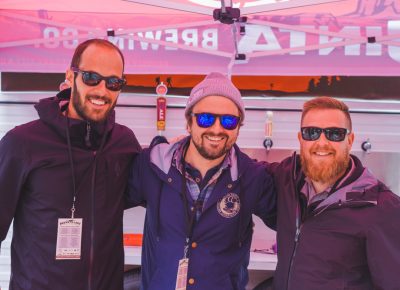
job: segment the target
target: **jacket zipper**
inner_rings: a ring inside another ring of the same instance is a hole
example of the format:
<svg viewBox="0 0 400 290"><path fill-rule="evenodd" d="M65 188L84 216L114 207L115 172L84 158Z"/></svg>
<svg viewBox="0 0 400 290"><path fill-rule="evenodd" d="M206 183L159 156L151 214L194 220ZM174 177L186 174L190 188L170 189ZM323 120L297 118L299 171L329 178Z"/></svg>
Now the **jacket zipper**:
<svg viewBox="0 0 400 290"><path fill-rule="evenodd" d="M299 196L298 196L296 188L296 178L297 180L296 173L296 156L294 152L294 163L292 167L293 172L292 185L295 193L296 201L296 231L294 241L294 248L291 256L287 279L286 290L290 289L289 288L292 270L293 265L297 250L302 224L301 223L301 209Z"/></svg>
<svg viewBox="0 0 400 290"><path fill-rule="evenodd" d="M86 127L85 143L85 144L89 149L91 146L90 136L91 132L91 126L89 122L87 120Z"/></svg>
<svg viewBox="0 0 400 290"><path fill-rule="evenodd" d="M291 280L290 282L292 271L292 269L298 246L299 238L301 231L301 225L300 227L296 229L295 239L294 240L295 244L294 247L290 261L290 265L288 273L287 284L286 290L287 288L287 290L291 288L289 287Z"/></svg>
<svg viewBox="0 0 400 290"><path fill-rule="evenodd" d="M88 290L92 290L92 283L93 267L94 247L94 197L93 193L94 189L92 187L91 200L91 232L90 237L91 235L90 250L89 266L88 285ZM94 171L93 174L95 174Z"/></svg>
<svg viewBox="0 0 400 290"><path fill-rule="evenodd" d="M94 200L94 189L95 179L96 169L96 165L95 163L92 175L91 190L91 219L90 246L89 266L88 283L88 290L92 290L92 282L93 270L94 250L94 205L95 207ZM93 155L95 159L96 157L96 151L93 151Z"/></svg>
<svg viewBox="0 0 400 290"><path fill-rule="evenodd" d="M92 290L93 263L94 255L94 186L95 180L94 180L96 172L96 165L95 163L92 175L91 186L91 222L90 243L90 250L89 263L88 284L88 290ZM87 128L85 139L86 146L91 147L90 136L91 131L91 127L89 122L87 122L87 125L86 130ZM93 154L94 158L96 159L96 154L98 152L94 151L93 150ZM96 164L96 160L94 160L94 161Z"/></svg>

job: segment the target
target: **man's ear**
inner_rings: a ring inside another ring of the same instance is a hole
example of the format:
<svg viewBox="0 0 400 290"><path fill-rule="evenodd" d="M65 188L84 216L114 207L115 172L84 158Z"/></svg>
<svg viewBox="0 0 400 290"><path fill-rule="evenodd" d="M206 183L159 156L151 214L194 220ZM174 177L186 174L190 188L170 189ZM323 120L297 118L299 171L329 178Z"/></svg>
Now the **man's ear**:
<svg viewBox="0 0 400 290"><path fill-rule="evenodd" d="M71 69L67 69L65 76L65 78L66 82L70 85L71 88L73 86L74 78L74 73Z"/></svg>
<svg viewBox="0 0 400 290"><path fill-rule="evenodd" d="M350 150L354 141L355 136L354 133L355 132L352 132L348 134L348 143L350 147Z"/></svg>

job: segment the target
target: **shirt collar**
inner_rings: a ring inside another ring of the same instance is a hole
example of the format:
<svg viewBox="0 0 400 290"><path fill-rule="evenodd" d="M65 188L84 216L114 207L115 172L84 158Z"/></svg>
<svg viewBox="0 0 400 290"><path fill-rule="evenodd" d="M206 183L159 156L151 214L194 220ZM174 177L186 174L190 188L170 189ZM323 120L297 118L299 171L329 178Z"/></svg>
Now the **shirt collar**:
<svg viewBox="0 0 400 290"><path fill-rule="evenodd" d="M180 143L177 149L174 153L172 161L172 166L176 167L181 174L183 174L183 167L182 158L184 154L184 153L189 145L191 138L187 138L185 141ZM234 152L234 148L232 147L230 151L226 154L224 159L220 167L221 170L232 167L233 162L232 157L235 155L231 153Z"/></svg>

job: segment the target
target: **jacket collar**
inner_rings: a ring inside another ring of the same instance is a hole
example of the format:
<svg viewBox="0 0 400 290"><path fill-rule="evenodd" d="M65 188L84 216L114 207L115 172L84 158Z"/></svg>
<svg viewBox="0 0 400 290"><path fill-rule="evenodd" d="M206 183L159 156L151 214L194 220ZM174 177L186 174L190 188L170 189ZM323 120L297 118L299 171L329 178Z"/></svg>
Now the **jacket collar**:
<svg viewBox="0 0 400 290"><path fill-rule="evenodd" d="M378 196L376 189L378 184L378 180L374 177L368 169L363 168L362 173L357 179L352 182L345 182L346 185L341 187L331 194L324 200L318 205L317 209L322 208L329 205L339 203L360 202L364 202L376 205Z"/></svg>
<svg viewBox="0 0 400 290"><path fill-rule="evenodd" d="M115 123L115 113L114 109L104 122L99 123L95 122L90 122L83 120L68 118L63 114L69 103L69 97L71 93L70 89L62 91L53 97L42 99L35 105L35 109L37 110L40 120L50 127L66 141L66 127L69 122L69 131L72 145L83 148L97 149L100 145L102 137L104 133L109 134L113 128ZM85 141L85 137L88 132L88 125L90 128L89 137L91 146L89 147Z"/></svg>
<svg viewBox="0 0 400 290"><path fill-rule="evenodd" d="M185 144L190 140L190 136L189 136L178 142L171 144L164 143L156 145L152 149L150 153L150 161L159 169L166 174L168 174L172 166L175 151ZM240 150L236 144L234 145L228 154L231 161L230 172L232 181L235 182L246 169L250 161L250 159L243 153Z"/></svg>
<svg viewBox="0 0 400 290"><path fill-rule="evenodd" d="M350 174L346 174L336 182L336 186L328 197L318 205L317 209L319 209L335 204L347 202L364 202L372 204L376 204L377 200L377 190L379 182L367 168L364 168L360 160L355 155L350 155L351 159L352 159L354 168L351 170ZM299 154L293 157L292 165L293 171L293 176L295 180L298 191L299 192L305 181L305 175L301 168Z"/></svg>

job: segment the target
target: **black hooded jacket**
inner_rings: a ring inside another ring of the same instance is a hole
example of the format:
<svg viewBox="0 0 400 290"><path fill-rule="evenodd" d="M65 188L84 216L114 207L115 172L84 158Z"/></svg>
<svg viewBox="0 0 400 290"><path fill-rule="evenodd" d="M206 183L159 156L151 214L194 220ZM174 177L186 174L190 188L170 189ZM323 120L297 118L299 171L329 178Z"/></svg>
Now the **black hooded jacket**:
<svg viewBox="0 0 400 290"><path fill-rule="evenodd" d="M60 111L67 106L70 90L64 90L55 97L41 100L35 107L38 112L40 119L17 127L7 133L0 142L0 241L4 240L11 222L13 218L13 237L11 247L11 273L10 290L28 289L39 290L89 290L123 290L123 274L124 258L122 236L122 227L124 203L123 193L126 186L129 166L132 159L141 149L133 133L129 128L115 123L115 111L111 113L106 122L90 124L85 121L66 118ZM77 260L55 260L58 218L71 218L73 191L72 171L76 180L76 208L75 217L83 219L81 258ZM74 171L71 166L67 139L67 123L68 125Z"/></svg>
<svg viewBox="0 0 400 290"><path fill-rule="evenodd" d="M378 180L363 166L358 158L352 155L354 167L343 180L342 184L338 188L334 185L331 194L312 211L312 205L307 206L307 201L304 195L300 193L305 181L305 176L301 169L299 156L295 154L280 163L275 163L267 168L273 176L278 193L278 214L277 229L278 263L274 278L274 290L379 290L400 290L400 197L391 192L383 183Z"/></svg>

